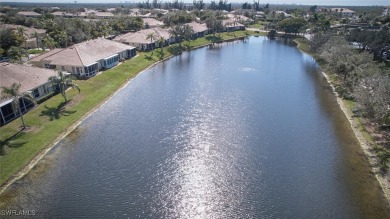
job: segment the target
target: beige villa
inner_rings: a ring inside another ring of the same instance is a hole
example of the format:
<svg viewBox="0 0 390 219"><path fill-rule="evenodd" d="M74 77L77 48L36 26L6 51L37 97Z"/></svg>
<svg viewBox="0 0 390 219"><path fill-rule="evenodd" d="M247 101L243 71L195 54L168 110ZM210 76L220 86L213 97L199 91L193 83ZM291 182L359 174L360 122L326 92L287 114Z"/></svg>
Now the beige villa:
<svg viewBox="0 0 390 219"><path fill-rule="evenodd" d="M33 58L29 61L32 65L44 68L55 69L65 71L73 74L78 77L85 78L91 77L97 74L101 70L112 68L122 60L131 58L136 55L136 51L135 47L116 42L102 38L91 40L76 44L64 49L56 49Z"/></svg>
<svg viewBox="0 0 390 219"><path fill-rule="evenodd" d="M141 51L147 51L152 50L157 47L158 47L158 40L162 37L166 40L165 44L169 44L174 42L174 40L167 29L156 27L157 28L145 29L141 30L133 33L132 32L121 35L118 36L114 38L114 41L122 43L136 47ZM148 39L149 34L153 34L153 38L152 39Z"/></svg>
<svg viewBox="0 0 390 219"><path fill-rule="evenodd" d="M50 94L56 89L52 87L52 83L48 81L48 78L57 75L57 72L55 70L40 68L29 66L17 64L9 63L0 63L0 87L10 87L14 83L21 85L19 92L31 92L31 93L37 101L45 97ZM13 110L12 103L13 99L0 100L0 125L6 124L19 116L18 113ZM20 106L23 113L34 107L34 103L25 99L21 98L19 101Z"/></svg>
<svg viewBox="0 0 390 219"><path fill-rule="evenodd" d="M188 25L192 28L194 32L193 36L194 40L196 38L203 37L209 33L209 29L206 24L202 24L195 22L190 22L192 23L187 23L187 25Z"/></svg>

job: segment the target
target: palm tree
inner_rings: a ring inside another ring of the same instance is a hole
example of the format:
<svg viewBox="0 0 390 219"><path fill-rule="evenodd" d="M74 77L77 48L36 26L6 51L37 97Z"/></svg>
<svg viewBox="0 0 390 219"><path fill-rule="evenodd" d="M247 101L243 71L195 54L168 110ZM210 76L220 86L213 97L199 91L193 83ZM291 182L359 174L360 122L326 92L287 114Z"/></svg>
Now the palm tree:
<svg viewBox="0 0 390 219"><path fill-rule="evenodd" d="M56 45L56 43L54 39L48 35L46 35L43 39L43 47L44 47L48 46L50 50L54 48Z"/></svg>
<svg viewBox="0 0 390 219"><path fill-rule="evenodd" d="M18 47L16 47L12 46L8 51L8 56L12 59L10 60L16 61L20 63L22 63L22 57L25 56L28 58L28 54L26 50L22 48Z"/></svg>
<svg viewBox="0 0 390 219"><path fill-rule="evenodd" d="M54 86L58 87L60 92L64 98L64 103L68 102L66 95L66 89L69 87L76 88L80 94L80 89L78 85L72 82L75 78L74 76L69 73L65 73L61 71L58 71L58 76L53 76L48 79L48 80L52 82Z"/></svg>
<svg viewBox="0 0 390 219"><path fill-rule="evenodd" d="M150 39L151 43L151 48L152 46L152 44L155 37L155 34L151 32L152 33L147 34L146 39L146 40ZM152 49L152 55L153 53L153 48L150 49Z"/></svg>
<svg viewBox="0 0 390 219"><path fill-rule="evenodd" d="M22 27L18 27L17 30L18 35L20 38L22 42L22 44L23 42L26 48L27 46L27 34L25 33L25 29Z"/></svg>
<svg viewBox="0 0 390 219"><path fill-rule="evenodd" d="M31 93L25 92L20 93L19 90L21 86L21 84L18 84L14 83L9 87L1 87L1 91L3 98L12 98L12 106L15 113L17 111L20 116L23 125L23 129L27 128L26 127L26 126L23 116L22 110L20 105L19 100L20 99L22 98L32 102L32 103L36 104L35 98L33 97Z"/></svg>
<svg viewBox="0 0 390 219"><path fill-rule="evenodd" d="M163 47L166 40L165 38L161 36L159 40L158 39L158 43L159 45L161 50L160 52L161 56L160 54L160 59L163 59L163 55L164 57L163 52Z"/></svg>
<svg viewBox="0 0 390 219"><path fill-rule="evenodd" d="M59 40L63 43L65 47L63 48L67 48L68 43L69 39L69 38L68 34L64 31L61 31L58 37Z"/></svg>
<svg viewBox="0 0 390 219"><path fill-rule="evenodd" d="M36 47L39 48L39 33L35 32L33 33L32 34L32 38L33 36L36 40Z"/></svg>

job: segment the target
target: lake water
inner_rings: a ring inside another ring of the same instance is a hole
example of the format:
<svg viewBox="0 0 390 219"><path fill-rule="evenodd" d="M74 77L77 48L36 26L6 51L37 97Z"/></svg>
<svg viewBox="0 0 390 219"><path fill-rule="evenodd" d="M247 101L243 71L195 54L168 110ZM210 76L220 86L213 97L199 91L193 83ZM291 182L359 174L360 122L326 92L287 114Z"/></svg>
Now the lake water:
<svg viewBox="0 0 390 219"><path fill-rule="evenodd" d="M390 215L388 206L346 119L339 108L329 88L322 77L314 60L308 55L285 43L260 37L221 44L214 48L202 48L181 54L142 73L85 121L72 133L62 141L24 178L13 185L1 198L0 209L34 210L37 218L355 218L385 218Z"/></svg>

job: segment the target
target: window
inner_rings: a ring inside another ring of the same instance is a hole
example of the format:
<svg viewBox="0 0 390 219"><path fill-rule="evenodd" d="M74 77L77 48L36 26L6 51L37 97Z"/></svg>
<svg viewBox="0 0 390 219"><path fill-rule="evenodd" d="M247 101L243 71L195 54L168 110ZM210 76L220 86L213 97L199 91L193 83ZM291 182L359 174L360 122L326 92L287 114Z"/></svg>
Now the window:
<svg viewBox="0 0 390 219"><path fill-rule="evenodd" d="M33 96L36 98L40 97L39 96L39 92L38 87L36 90L35 88L32 92Z"/></svg>

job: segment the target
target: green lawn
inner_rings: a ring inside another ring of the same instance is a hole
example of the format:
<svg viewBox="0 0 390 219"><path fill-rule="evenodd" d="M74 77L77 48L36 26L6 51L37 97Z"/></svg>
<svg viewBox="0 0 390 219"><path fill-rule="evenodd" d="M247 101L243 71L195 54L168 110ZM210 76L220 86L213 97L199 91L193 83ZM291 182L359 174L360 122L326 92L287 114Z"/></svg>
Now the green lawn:
<svg viewBox="0 0 390 219"><path fill-rule="evenodd" d="M79 93L74 89L68 90L67 95L70 101L65 105L63 104L64 98L59 94L42 103L24 115L26 123L29 127L27 131L20 132L21 122L19 118L0 128L0 185L2 185L25 166L38 153L55 142L58 137L73 125L75 124L85 115L111 95L122 85L129 79L134 77L140 72L154 63L160 60L160 49L156 49L154 52L142 53L138 53L138 56L123 63L94 77L87 80L80 80L76 81L82 91ZM254 32L246 31L238 31L233 33L223 33L218 35L220 41L256 34ZM190 42L187 47L192 48L211 43L210 35L204 38L200 38ZM171 56L166 46L164 49L164 58Z"/></svg>
<svg viewBox="0 0 390 219"><path fill-rule="evenodd" d="M248 27L253 28L255 28L264 29L265 25L269 23L270 22L260 22L258 23L252 24Z"/></svg>

